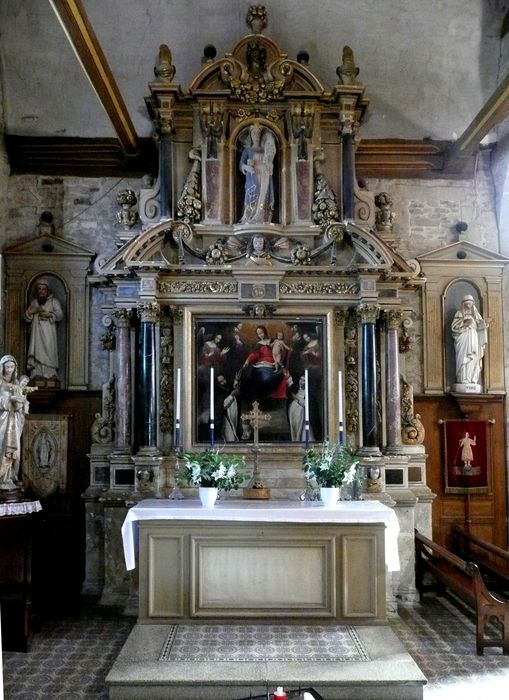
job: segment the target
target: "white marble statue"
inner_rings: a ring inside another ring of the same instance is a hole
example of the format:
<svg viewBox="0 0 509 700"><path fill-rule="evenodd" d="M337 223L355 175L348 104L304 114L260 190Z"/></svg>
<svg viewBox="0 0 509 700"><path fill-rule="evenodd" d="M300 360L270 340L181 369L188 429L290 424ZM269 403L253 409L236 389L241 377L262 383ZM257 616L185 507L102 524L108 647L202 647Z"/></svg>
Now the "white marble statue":
<svg viewBox="0 0 509 700"><path fill-rule="evenodd" d="M17 363L13 355L4 355L0 360L0 491L11 491L17 489L16 483L20 464L20 450L21 436L25 421L25 416L28 411L28 403L23 381L21 384L17 374Z"/></svg>
<svg viewBox="0 0 509 700"><path fill-rule="evenodd" d="M56 324L63 319L64 315L59 301L50 293L49 282L41 278L36 281L36 295L32 300L25 312L25 319L30 325L30 335L27 364L31 378L38 377L49 379L57 378L59 365L57 339Z"/></svg>
<svg viewBox="0 0 509 700"><path fill-rule="evenodd" d="M461 308L455 314L451 326L454 341L456 365L456 383L454 387L455 391L466 393L470 391L477 393L481 391L480 380L480 375L482 367L482 360L487 342L487 331L491 319L484 320L475 305L473 296L467 295L462 298Z"/></svg>

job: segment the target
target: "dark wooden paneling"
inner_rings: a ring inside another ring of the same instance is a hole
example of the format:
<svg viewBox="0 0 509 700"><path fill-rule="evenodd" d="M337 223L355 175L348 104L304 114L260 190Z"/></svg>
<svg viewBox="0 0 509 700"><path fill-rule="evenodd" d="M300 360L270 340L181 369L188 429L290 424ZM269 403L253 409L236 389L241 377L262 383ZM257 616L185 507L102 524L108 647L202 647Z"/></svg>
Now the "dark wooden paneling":
<svg viewBox="0 0 509 700"><path fill-rule="evenodd" d="M427 455L427 484L436 495L433 505L433 539L439 543L449 547L451 543L451 527L456 524L464 527L468 512L470 520L470 532L503 548L507 548L507 491L505 457L505 409L503 396L471 396L470 409L476 411L467 416L463 414L457 401L451 394L444 396L420 396L415 398L415 411L419 413L426 431L425 444ZM488 428L488 447L491 490L485 494L471 494L467 505L467 497L462 494L446 494L444 488L445 453L444 446L444 429L438 421L463 419L467 417L472 420L495 420Z"/></svg>
<svg viewBox="0 0 509 700"><path fill-rule="evenodd" d="M85 571L85 510L82 495L89 484L89 460L87 455L91 447L90 428L96 412L101 411L101 392L44 392L40 391L30 395L30 409L33 414L53 414L68 415L68 445L67 488L66 493L40 499L43 507L33 543L32 596L34 611L44 616L71 613L77 603Z"/></svg>

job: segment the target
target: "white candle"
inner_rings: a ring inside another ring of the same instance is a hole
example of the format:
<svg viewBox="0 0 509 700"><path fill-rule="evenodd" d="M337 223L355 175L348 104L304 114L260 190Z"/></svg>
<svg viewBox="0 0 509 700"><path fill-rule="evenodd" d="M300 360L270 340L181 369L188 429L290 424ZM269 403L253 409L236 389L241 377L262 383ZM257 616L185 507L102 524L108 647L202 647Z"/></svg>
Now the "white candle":
<svg viewBox="0 0 509 700"><path fill-rule="evenodd" d="M181 368L177 368L176 391L176 395L175 400L176 398L175 418L176 422L180 422L181 398Z"/></svg>
<svg viewBox="0 0 509 700"><path fill-rule="evenodd" d="M343 424L343 397L342 376L342 372L338 370L338 421L341 428Z"/></svg>
<svg viewBox="0 0 509 700"><path fill-rule="evenodd" d="M309 398L308 375L308 371L306 368L305 373L305 419L306 427L308 427L309 423Z"/></svg>
<svg viewBox="0 0 509 700"><path fill-rule="evenodd" d="M344 436L343 413L343 395L342 376L342 372L338 370L338 425L339 433L338 438L340 443L343 444Z"/></svg>
<svg viewBox="0 0 509 700"><path fill-rule="evenodd" d="M214 369L212 366L210 369L210 422L211 424L214 420Z"/></svg>

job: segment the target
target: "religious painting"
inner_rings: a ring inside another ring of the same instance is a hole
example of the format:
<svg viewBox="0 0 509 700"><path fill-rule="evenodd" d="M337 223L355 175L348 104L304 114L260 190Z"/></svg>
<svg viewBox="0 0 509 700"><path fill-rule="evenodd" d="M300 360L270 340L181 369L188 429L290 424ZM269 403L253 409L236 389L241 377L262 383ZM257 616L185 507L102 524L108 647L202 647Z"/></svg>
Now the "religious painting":
<svg viewBox="0 0 509 700"><path fill-rule="evenodd" d="M445 434L445 493L489 492L488 447L487 422L476 420L445 420L444 424Z"/></svg>
<svg viewBox="0 0 509 700"><path fill-rule="evenodd" d="M194 317L193 326L194 348L194 440L199 443L208 443L214 440L214 444L253 442L253 425L246 417L256 401L261 415L259 423L259 441L267 443L303 443L305 439L305 420L306 400L309 417L309 442L323 441L326 416L325 397L327 378L324 358L326 343L325 323L323 317L253 319L244 317L213 318L205 317ZM211 409L214 416L214 434L210 434L210 421Z"/></svg>
<svg viewBox="0 0 509 700"><path fill-rule="evenodd" d="M23 477L36 497L43 498L60 493L65 493L67 477L68 425L68 416L47 414L36 415L28 415L23 435L23 452L22 469Z"/></svg>

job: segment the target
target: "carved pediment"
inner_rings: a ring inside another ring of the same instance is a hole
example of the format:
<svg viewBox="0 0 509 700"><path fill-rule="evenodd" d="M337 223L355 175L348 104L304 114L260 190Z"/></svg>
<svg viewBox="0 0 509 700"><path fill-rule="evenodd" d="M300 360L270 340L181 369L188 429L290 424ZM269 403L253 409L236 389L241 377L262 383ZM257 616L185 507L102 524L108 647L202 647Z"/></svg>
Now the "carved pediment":
<svg viewBox="0 0 509 700"><path fill-rule="evenodd" d="M69 241L54 235L45 234L36 236L19 243L6 247L2 252L7 256L39 256L43 255L76 257L83 256L89 258L95 256L95 253Z"/></svg>
<svg viewBox="0 0 509 700"><path fill-rule="evenodd" d="M472 263L487 263L491 262L499 264L509 262L508 258L496 252L476 245L467 241L461 241L435 249L422 255L417 258L422 265L443 263L449 265L453 262L465 264Z"/></svg>

